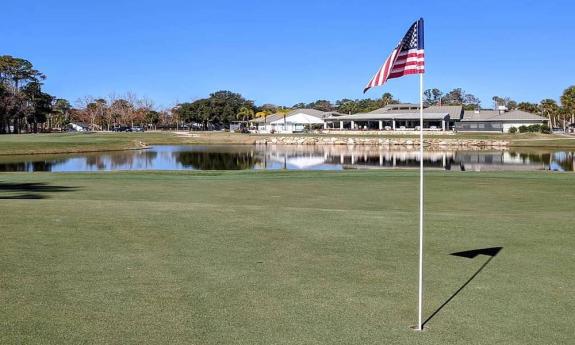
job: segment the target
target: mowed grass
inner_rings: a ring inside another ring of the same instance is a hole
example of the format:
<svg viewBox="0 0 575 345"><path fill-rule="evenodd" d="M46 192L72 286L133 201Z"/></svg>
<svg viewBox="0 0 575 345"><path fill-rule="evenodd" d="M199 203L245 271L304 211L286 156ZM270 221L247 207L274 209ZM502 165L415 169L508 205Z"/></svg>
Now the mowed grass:
<svg viewBox="0 0 575 345"><path fill-rule="evenodd" d="M70 153L137 149L141 149L143 145L182 144L253 144L258 137L234 133L218 132L182 133L178 134L174 132L163 132L126 133L103 132L81 133L62 133L40 134L6 135L0 135L0 155L41 154Z"/></svg>
<svg viewBox="0 0 575 345"><path fill-rule="evenodd" d="M429 316L468 280L488 258L484 256L469 259L448 255L458 251L498 246L504 249L427 324L428 330L419 334L408 328L416 323L417 291L417 173L408 171L346 171L342 172L128 172L87 174L12 173L0 175L0 344L523 344L571 344L574 334L575 312L574 233L575 178L571 174L531 173L466 173L428 172L426 194L425 317Z"/></svg>

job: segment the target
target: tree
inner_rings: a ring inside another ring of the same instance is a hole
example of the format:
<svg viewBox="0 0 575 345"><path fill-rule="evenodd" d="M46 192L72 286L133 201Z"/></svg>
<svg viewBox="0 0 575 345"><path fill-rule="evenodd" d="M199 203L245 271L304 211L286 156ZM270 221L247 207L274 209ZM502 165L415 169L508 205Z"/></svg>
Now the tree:
<svg viewBox="0 0 575 345"><path fill-rule="evenodd" d="M218 91L211 94L209 98L211 110L211 117L210 121L215 124L222 124L227 125L230 121L234 120L241 107L247 107L253 110L253 101L249 101L244 98L238 93L223 90L225 91Z"/></svg>
<svg viewBox="0 0 575 345"><path fill-rule="evenodd" d="M304 103L299 103L294 106L294 108L308 108L323 111L328 112L333 110L333 106L330 101L326 100L316 100L316 101L306 104L303 106L299 106L303 104Z"/></svg>
<svg viewBox="0 0 575 345"><path fill-rule="evenodd" d="M106 125L108 132L110 129L111 121L109 120L108 111L109 113L108 105L106 100L102 98L101 98L94 100L95 106L96 116L100 123L100 128L103 129L105 124Z"/></svg>
<svg viewBox="0 0 575 345"><path fill-rule="evenodd" d="M558 114L559 110L559 107L554 99L545 99L540 102L539 109L540 110L542 115L547 117L549 120L549 125L552 129L555 125L554 120Z"/></svg>
<svg viewBox="0 0 575 345"><path fill-rule="evenodd" d="M381 104L380 102L381 108L390 104L393 104L400 103L396 100L395 100L392 94L388 92L387 92L383 94L380 100Z"/></svg>
<svg viewBox="0 0 575 345"><path fill-rule="evenodd" d="M359 99L353 100L344 98L335 102L335 109L339 112L344 114L348 114L363 113L372 111L386 106L390 104L394 104L399 103L399 100L395 99L392 94L388 93L384 93L380 99Z"/></svg>
<svg viewBox="0 0 575 345"><path fill-rule="evenodd" d="M465 110L471 110L478 109L480 105L481 101L477 97L472 94L466 93L463 89L459 88L455 88L446 94L442 99L442 105L463 105Z"/></svg>
<svg viewBox="0 0 575 345"><path fill-rule="evenodd" d="M517 109L523 111L531 113L538 113L539 109L539 107L537 104L528 102L519 102L517 105Z"/></svg>
<svg viewBox="0 0 575 345"><path fill-rule="evenodd" d="M353 100L347 99L337 100L336 103L337 111L343 114L353 114L359 112L359 108L357 102Z"/></svg>
<svg viewBox="0 0 575 345"><path fill-rule="evenodd" d="M30 82L21 90L28 100L27 115L27 122L32 125L34 134L38 132L38 124L44 124L52 110L53 97L46 93L42 92L40 82Z"/></svg>
<svg viewBox="0 0 575 345"><path fill-rule="evenodd" d="M7 84L3 82L0 82L0 133L10 133L10 125L12 120L14 132L18 131L17 130L16 121L15 119L20 117L19 114L23 109L22 105L23 101L19 95L13 92Z"/></svg>
<svg viewBox="0 0 575 345"><path fill-rule="evenodd" d="M246 121L253 118L254 117L254 113L253 109L245 106L242 106L238 111L237 115L236 116L237 119L242 121Z"/></svg>
<svg viewBox="0 0 575 345"><path fill-rule="evenodd" d="M121 124L126 125L131 124L133 119L132 118L133 113L134 109L134 105L126 99L121 98L113 101L110 106L110 110L112 113L113 121L115 122L120 121Z"/></svg>
<svg viewBox="0 0 575 345"><path fill-rule="evenodd" d="M516 101L512 100L510 100L507 104L507 108L510 110L516 110L518 106L518 103Z"/></svg>
<svg viewBox="0 0 575 345"><path fill-rule="evenodd" d="M9 55L0 56L0 80L12 86L14 92L18 92L25 84L33 82L38 83L46 78L45 75L34 69L32 63L27 60L13 57Z"/></svg>
<svg viewBox="0 0 575 345"><path fill-rule="evenodd" d="M254 106L253 101L247 100L239 94L228 91L218 91L211 94L209 98L201 99L195 101L178 104L173 110L174 114L182 120L188 122L197 123L201 124L203 129L208 129L209 125L213 125L217 126L222 125L226 126L232 121L237 119L239 114L246 119L253 117L254 113Z"/></svg>
<svg viewBox="0 0 575 345"><path fill-rule="evenodd" d="M157 125L160 121L160 114L158 111L150 110L146 112L145 116L145 120L147 124L154 127L155 130L157 127Z"/></svg>
<svg viewBox="0 0 575 345"><path fill-rule="evenodd" d="M567 117L570 117L570 122L571 124L575 123L575 84L565 89L563 93L560 98L562 107L564 112L563 121L563 128L566 128L565 122Z"/></svg>
<svg viewBox="0 0 575 345"><path fill-rule="evenodd" d="M50 116L49 127L50 129L54 126L61 128L69 123L69 117L70 111L72 107L68 100L64 99L55 99L54 103L52 107L52 112Z"/></svg>
<svg viewBox="0 0 575 345"><path fill-rule="evenodd" d="M443 95L443 92L436 88L432 88L434 89L428 89L424 91L424 100L425 104L429 106L441 104L441 99Z"/></svg>
<svg viewBox="0 0 575 345"><path fill-rule="evenodd" d="M34 69L32 63L27 60L13 57L8 55L0 56L0 83L1 87L0 94L0 133L5 133L10 132L11 127L14 133L19 133L24 126L28 126L25 120L29 115L36 131L39 118L43 112L42 108L44 107L43 100L47 94L41 93L41 80L45 80L45 75ZM31 86L25 92L21 91L31 83L36 84ZM31 96L35 97L35 100L30 99Z"/></svg>
<svg viewBox="0 0 575 345"><path fill-rule="evenodd" d="M510 110L514 109L518 106L517 102L513 101L510 97L507 97L493 96L492 99L494 103L494 109L496 109L500 106L503 106Z"/></svg>

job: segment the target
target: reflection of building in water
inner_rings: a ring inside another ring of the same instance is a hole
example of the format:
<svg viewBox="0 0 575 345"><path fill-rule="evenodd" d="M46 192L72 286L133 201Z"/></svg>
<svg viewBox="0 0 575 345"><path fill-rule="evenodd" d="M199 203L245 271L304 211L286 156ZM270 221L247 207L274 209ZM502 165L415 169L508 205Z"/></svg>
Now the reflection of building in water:
<svg viewBox="0 0 575 345"><path fill-rule="evenodd" d="M388 147L365 145L265 145L258 146L244 145L233 145L213 146L157 146L147 150L65 155L6 157L0 159L0 171L84 171L107 170L168 170L191 169L214 170L265 169L277 169L338 170L347 168L406 169L419 167L419 153L416 147ZM573 171L575 167L574 152L540 151L520 151L426 151L424 157L424 167L434 169L483 171L496 170L544 170Z"/></svg>
<svg viewBox="0 0 575 345"><path fill-rule="evenodd" d="M527 154L504 151L476 151L472 152L457 152L454 159L462 166L464 170L479 171L514 170L520 171L541 170L549 169L549 155L541 154Z"/></svg>
<svg viewBox="0 0 575 345"><path fill-rule="evenodd" d="M419 153L416 149L408 150L396 150L374 146L355 146L339 145L327 146L312 145L308 146L282 145L270 145L262 147L267 165L260 168L276 168L307 169L317 167L370 168L419 168ZM424 153L424 166L428 168L452 169L454 151L432 151Z"/></svg>
<svg viewBox="0 0 575 345"><path fill-rule="evenodd" d="M346 168L399 168L403 169L408 168L419 168L420 164L420 159L419 152L415 151L383 151L376 154L366 154L368 153L352 154L347 156L341 155L338 157L333 157L334 161L338 161ZM453 152L445 151L438 152L424 152L424 168L434 168L450 170L453 163Z"/></svg>
<svg viewBox="0 0 575 345"><path fill-rule="evenodd" d="M419 153L417 149L395 148L385 148L377 146L317 145L302 146L292 145L270 145L257 148L263 152L262 164L257 168L272 169L300 169L331 168L379 168L390 169L397 168L406 169L419 167ZM482 171L513 170L521 171L550 169L554 170L573 171L573 153L524 153L504 151L429 151L424 153L424 167L433 169Z"/></svg>

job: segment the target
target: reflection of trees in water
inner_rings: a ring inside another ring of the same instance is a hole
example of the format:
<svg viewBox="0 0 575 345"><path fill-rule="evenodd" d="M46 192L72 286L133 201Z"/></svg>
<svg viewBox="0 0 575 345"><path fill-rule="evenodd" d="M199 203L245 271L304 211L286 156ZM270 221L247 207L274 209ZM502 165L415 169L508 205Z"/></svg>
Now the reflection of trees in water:
<svg viewBox="0 0 575 345"><path fill-rule="evenodd" d="M152 167L158 153L154 151L118 151L118 152L98 154L91 154L86 157L86 164L91 167L96 167L96 169L101 170L105 169L109 164L111 168L126 167L130 167L134 166L134 163L140 163L146 166Z"/></svg>
<svg viewBox="0 0 575 345"><path fill-rule="evenodd" d="M521 153L511 152L510 155L512 157L518 157L524 164L533 163L540 163L545 165L545 167L550 169L552 165L558 166L560 170L567 171L574 171L574 161L575 157L573 152L533 153Z"/></svg>
<svg viewBox="0 0 575 345"><path fill-rule="evenodd" d="M104 169L106 165L105 164L103 156L99 154L94 154L92 155L88 155L86 158L86 165L90 167L96 167L96 169L100 170Z"/></svg>
<svg viewBox="0 0 575 345"><path fill-rule="evenodd" d="M557 153L553 154L552 160L552 164L553 163L560 167L561 170L566 171L575 171L575 153L573 152L564 152L560 153Z"/></svg>
<svg viewBox="0 0 575 345"><path fill-rule="evenodd" d="M53 170L54 166L65 162L68 160L60 159L62 160L44 161L30 161L10 163L0 163L0 172L49 172Z"/></svg>
<svg viewBox="0 0 575 345"><path fill-rule="evenodd" d="M548 153L539 154L535 153L519 153L519 156L523 163L530 163L528 162L537 163L543 163L547 165L551 162L550 161L551 155Z"/></svg>
<svg viewBox="0 0 575 345"><path fill-rule="evenodd" d="M183 152L174 152L173 154L177 162L181 164L185 167L191 167L198 170L239 170L252 169L256 164L261 162L261 159L256 157L252 152L220 152L198 151L185 151Z"/></svg>

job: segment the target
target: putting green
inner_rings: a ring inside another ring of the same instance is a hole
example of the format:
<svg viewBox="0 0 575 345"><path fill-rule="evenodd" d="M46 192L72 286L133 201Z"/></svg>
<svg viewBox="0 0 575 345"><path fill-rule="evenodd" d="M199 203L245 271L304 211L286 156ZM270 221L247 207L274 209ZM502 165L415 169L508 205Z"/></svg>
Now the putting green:
<svg viewBox="0 0 575 345"><path fill-rule="evenodd" d="M425 257L425 317L432 314L478 271L489 258L482 254L470 259L449 253L491 247L504 247L465 287L427 323L428 331L419 334L408 328L416 322L417 292L417 171L346 171L342 172L128 172L84 174L16 173L0 174L0 344L442 344L567 344L572 342L575 304L574 235L575 175L555 173L455 173L434 171L427 174Z"/></svg>

